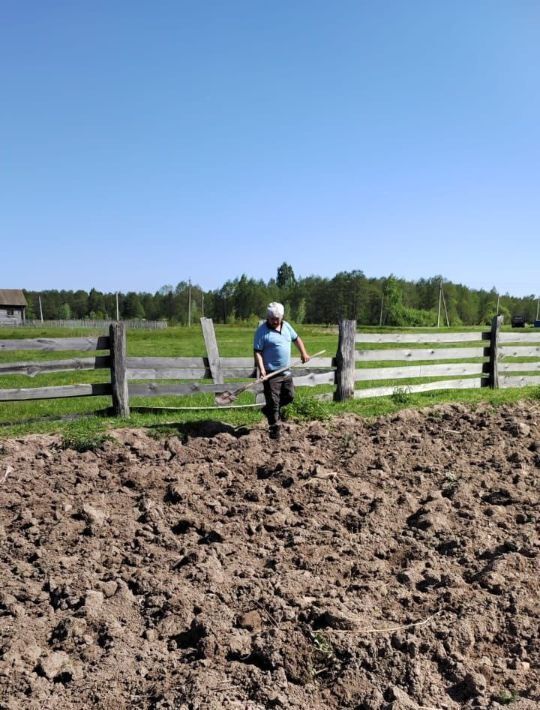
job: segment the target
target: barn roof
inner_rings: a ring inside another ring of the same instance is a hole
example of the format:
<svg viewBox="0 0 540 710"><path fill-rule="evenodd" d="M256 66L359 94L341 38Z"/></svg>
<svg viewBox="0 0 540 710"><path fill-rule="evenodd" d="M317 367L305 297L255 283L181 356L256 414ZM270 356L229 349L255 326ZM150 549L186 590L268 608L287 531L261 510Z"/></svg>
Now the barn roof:
<svg viewBox="0 0 540 710"><path fill-rule="evenodd" d="M23 292L21 289L0 289L0 306L28 306L27 302Z"/></svg>

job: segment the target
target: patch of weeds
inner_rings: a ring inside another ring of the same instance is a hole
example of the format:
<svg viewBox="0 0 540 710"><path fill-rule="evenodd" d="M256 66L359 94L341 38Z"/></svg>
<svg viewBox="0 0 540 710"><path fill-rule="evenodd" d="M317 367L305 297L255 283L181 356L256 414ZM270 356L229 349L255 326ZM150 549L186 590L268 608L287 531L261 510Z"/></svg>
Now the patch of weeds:
<svg viewBox="0 0 540 710"><path fill-rule="evenodd" d="M504 689L499 695L496 699L499 704L504 705L509 705L519 700L520 696L517 692Z"/></svg>
<svg viewBox="0 0 540 710"><path fill-rule="evenodd" d="M152 438L157 441L160 441L171 436L178 436L179 432L179 425L170 425L164 424L162 425L156 425L148 428L147 430L148 436Z"/></svg>
<svg viewBox="0 0 540 710"><path fill-rule="evenodd" d="M445 477L445 479L442 488L442 495L445 497L452 497L457 490L460 479L460 477L452 472L448 472Z"/></svg>
<svg viewBox="0 0 540 710"><path fill-rule="evenodd" d="M339 441L339 447L340 453L342 457L352 457L357 451L357 441L356 437L353 433L349 431L345 431Z"/></svg>
<svg viewBox="0 0 540 710"><path fill-rule="evenodd" d="M392 401L395 405L405 405L410 403L411 399L411 392L409 387L396 387L390 396Z"/></svg>
<svg viewBox="0 0 540 710"><path fill-rule="evenodd" d="M332 670L336 662L336 658L333 646L327 637L322 632L316 632L312 634L313 649L313 655L312 659L313 663L310 668L310 675L314 678Z"/></svg>
<svg viewBox="0 0 540 710"><path fill-rule="evenodd" d="M302 396L296 397L293 402L285 407L283 411L284 419L291 419L297 421L312 421L316 420L321 421L328 420L331 415L328 407L322 402L312 397Z"/></svg>
<svg viewBox="0 0 540 710"><path fill-rule="evenodd" d="M529 399L536 401L540 401L540 387L534 387L531 391L529 395Z"/></svg>
<svg viewBox="0 0 540 710"><path fill-rule="evenodd" d="M88 451L95 451L102 447L106 441L112 441L111 437L100 429L93 427L87 423L70 427L63 433L61 447L64 449L71 449L81 453Z"/></svg>

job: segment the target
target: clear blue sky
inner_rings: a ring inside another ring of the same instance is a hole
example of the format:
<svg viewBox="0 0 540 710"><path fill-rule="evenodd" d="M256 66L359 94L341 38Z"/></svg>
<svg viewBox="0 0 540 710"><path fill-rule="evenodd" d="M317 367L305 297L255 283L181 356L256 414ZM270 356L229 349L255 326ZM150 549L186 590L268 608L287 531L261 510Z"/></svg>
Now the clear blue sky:
<svg viewBox="0 0 540 710"><path fill-rule="evenodd" d="M438 274L473 288L493 288L516 295L540 294L540 3L536 0L341 0L335 4L324 0L198 0L0 0L0 238L0 287L153 291L189 279L210 290L243 273L267 280L284 260L292 265L297 276L333 276L337 271L359 269L372 278L393 274L411 280Z"/></svg>

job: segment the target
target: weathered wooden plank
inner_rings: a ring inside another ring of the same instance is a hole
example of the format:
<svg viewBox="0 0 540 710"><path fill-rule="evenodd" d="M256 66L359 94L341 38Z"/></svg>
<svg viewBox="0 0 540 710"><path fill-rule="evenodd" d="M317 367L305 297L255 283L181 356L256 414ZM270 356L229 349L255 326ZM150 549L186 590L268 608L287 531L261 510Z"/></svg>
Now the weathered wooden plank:
<svg viewBox="0 0 540 710"><path fill-rule="evenodd" d="M129 380L178 379L211 379L211 374L209 369L182 369L178 368L162 369L155 369L147 368L143 369L133 368L128 368L127 373Z"/></svg>
<svg viewBox="0 0 540 710"><path fill-rule="evenodd" d="M14 401L65 398L76 397L112 395L112 387L110 383L101 383L99 384L88 384L68 385L33 388L0 389L0 401Z"/></svg>
<svg viewBox="0 0 540 710"><path fill-rule="evenodd" d="M110 367L110 356L97 356L90 358L78 358L65 360L6 363L0 363L0 374L4 375L11 374L21 374L31 377L48 372L73 371L103 369Z"/></svg>
<svg viewBox="0 0 540 710"><path fill-rule="evenodd" d="M204 368L209 369L209 361L207 357L139 357L129 356L127 359L127 367L130 369L166 369L173 368L200 369ZM255 367L253 358L221 358L222 368L224 376L235 376L233 375L225 375L225 371L232 372L237 370L240 372L255 372ZM318 357L309 361L308 367L319 368L331 368L334 364L334 358L326 358Z"/></svg>
<svg viewBox="0 0 540 710"><path fill-rule="evenodd" d="M427 383L406 386L406 391L412 393L431 391L455 389L475 389L483 387L481 378L472 378L470 379L460 379ZM384 396L389 396L393 394L397 388L393 385L388 387L368 388L367 389L355 390L354 397L356 399Z"/></svg>
<svg viewBox="0 0 540 710"><path fill-rule="evenodd" d="M219 353L218 346L212 319L208 318L201 318L200 320L211 372L214 383L223 383L224 379L221 370L221 363Z"/></svg>
<svg viewBox="0 0 540 710"><path fill-rule="evenodd" d="M367 368L360 368L355 371L355 381L363 381L393 379L444 376L471 375L482 374L483 370L483 363L473 363L453 364L447 363L445 364L397 367Z"/></svg>
<svg viewBox="0 0 540 710"><path fill-rule="evenodd" d="M499 386L502 388L510 388L527 386L536 385L540 385L540 376L536 376L499 376Z"/></svg>
<svg viewBox="0 0 540 710"><path fill-rule="evenodd" d="M58 351L80 351L107 350L111 347L109 337L104 336L89 338L48 338L0 340L0 351L7 351L38 350L47 352Z"/></svg>
<svg viewBox="0 0 540 710"><path fill-rule="evenodd" d="M145 357L127 356L126 363L128 368L132 368L143 369L147 368L151 369L168 368L209 368L209 363L207 357ZM252 366L254 361L250 360Z"/></svg>
<svg viewBox="0 0 540 710"><path fill-rule="evenodd" d="M505 346L499 346L499 355L502 357L540 357L540 346L536 347L524 346Z"/></svg>
<svg viewBox="0 0 540 710"><path fill-rule="evenodd" d="M464 348L430 349L392 350L356 350L355 355L356 361L411 361L453 359L463 359L489 357L489 348L480 348Z"/></svg>
<svg viewBox="0 0 540 710"><path fill-rule="evenodd" d="M311 387L324 384L335 384L335 371L317 374L313 373L306 375L292 378L295 386L300 386Z"/></svg>
<svg viewBox="0 0 540 710"><path fill-rule="evenodd" d="M210 369L162 368L164 369L140 368L128 368L128 380L153 380L166 379L193 380L211 379ZM224 369L222 371L224 378L237 379L241 378L248 379L255 378L256 374L255 368L251 367L251 369L244 368ZM296 373L299 377L311 375L326 375L318 369L306 368L296 368L292 368L293 377ZM333 377L333 372L332 370L329 376Z"/></svg>
<svg viewBox="0 0 540 710"><path fill-rule="evenodd" d="M521 363L515 363L509 362L503 363L499 363L499 373L518 372L532 372L540 370L540 360L535 362Z"/></svg>
<svg viewBox="0 0 540 710"><path fill-rule="evenodd" d="M336 357L336 364L337 368L335 377L336 385L336 389L334 395L336 401L344 401L353 398L354 394L355 360L355 344L356 320L342 320L339 324L339 332L338 351Z"/></svg>
<svg viewBox="0 0 540 710"><path fill-rule="evenodd" d="M255 368L254 357L221 357L221 362L223 367L227 367L232 368L239 367L243 368L250 367L254 370Z"/></svg>
<svg viewBox="0 0 540 710"><path fill-rule="evenodd" d="M128 387L130 396L144 396L171 395L187 395L199 393L219 393L225 390L234 392L238 389L245 386L246 383L229 383L224 385L223 383L214 383L210 384L194 382L192 383L160 383L151 382L147 383L129 383ZM255 385L250 391L257 391L258 386L262 389L262 385Z"/></svg>
<svg viewBox="0 0 540 710"><path fill-rule="evenodd" d="M356 343L424 343L474 342L490 339L490 331L485 332L479 331L478 332L444 333L387 333L383 334L371 333L357 333L355 339Z"/></svg>
<svg viewBox="0 0 540 710"><path fill-rule="evenodd" d="M499 335L499 341L502 343L540 343L540 329L536 329L535 331L522 333L512 332L501 332Z"/></svg>
<svg viewBox="0 0 540 710"><path fill-rule="evenodd" d="M126 328L124 322L118 321L111 324L109 332L111 349L111 370L112 402L114 413L120 417L129 417L129 399L126 360L127 345L126 340Z"/></svg>
<svg viewBox="0 0 540 710"><path fill-rule="evenodd" d="M497 389L499 386L498 370L499 360L499 337L503 321L503 316L497 315L492 318L491 327L488 367L489 385L492 389Z"/></svg>

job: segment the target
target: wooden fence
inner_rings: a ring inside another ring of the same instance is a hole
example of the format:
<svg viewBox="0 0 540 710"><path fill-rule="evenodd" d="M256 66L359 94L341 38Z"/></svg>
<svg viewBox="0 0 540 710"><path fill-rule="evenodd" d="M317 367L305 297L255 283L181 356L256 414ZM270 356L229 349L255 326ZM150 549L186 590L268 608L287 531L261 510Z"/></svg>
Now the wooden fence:
<svg viewBox="0 0 540 710"><path fill-rule="evenodd" d="M15 401L103 395L112 395L114 413L119 416L130 416L130 398L137 396L150 397L169 395L191 395L199 393L220 393L226 390L234 393L245 386L246 382L225 382L232 378L252 378L256 376L253 357L225 358L220 357L212 321L202 317L201 322L207 353L207 357L127 357L126 324L121 321L110 325L109 335L91 338L48 338L0 340L0 351L40 350L45 352L58 351L108 351L108 353L87 358L75 358L64 360L0 363L0 375L21 374L32 377L38 374L50 372L106 369L110 370L110 383L68 385L31 388L0 389L0 401ZM315 358L307 368L303 366L301 371L291 367L295 384L300 387L334 383L333 358ZM257 395L262 391L262 384L255 384L253 390Z"/></svg>
<svg viewBox="0 0 540 710"><path fill-rule="evenodd" d="M356 333L356 321L343 321L340 325L340 345L338 349L336 379L340 399L377 397L391 395L400 390L412 393L451 389L474 389L484 387L516 387L540 384L540 332L501 332L502 318L496 317L489 331L420 333ZM385 381L385 386L372 386L379 381ZM375 367L369 367L370 362L377 363ZM413 345L409 348L398 346Z"/></svg>
<svg viewBox="0 0 540 710"><path fill-rule="evenodd" d="M342 400L392 395L401 388L409 392L488 387L517 387L540 384L540 332L501 332L502 319L496 318L490 330L458 333L356 333L356 321L342 321L339 326L339 341L336 357L316 358L300 370L292 366L295 386L335 385L335 392L318 395L323 399ZM0 363L0 375L22 374L32 377L38 374L66 371L95 370L109 371L109 382L28 388L0 389L0 402L111 395L114 414L129 417L131 398L206 393L236 392L247 383L230 380L256 377L253 357L221 358L211 319L201 318L201 324L207 352L206 357L127 357L126 322L110 324L109 335L90 338L45 338L0 340L0 351L40 350L45 351L104 352L88 357L79 357L62 360ZM262 384L258 383L252 388L261 404ZM384 386L371 386L383 380Z"/></svg>

